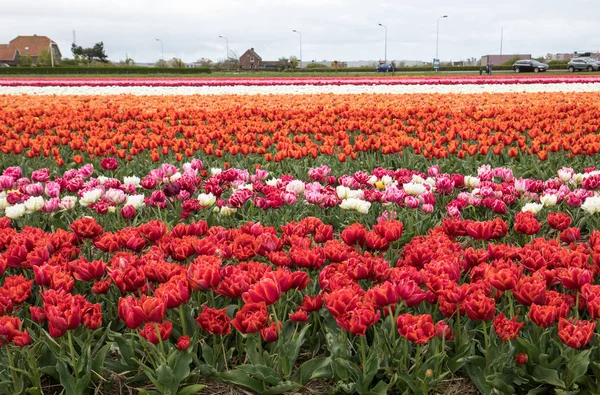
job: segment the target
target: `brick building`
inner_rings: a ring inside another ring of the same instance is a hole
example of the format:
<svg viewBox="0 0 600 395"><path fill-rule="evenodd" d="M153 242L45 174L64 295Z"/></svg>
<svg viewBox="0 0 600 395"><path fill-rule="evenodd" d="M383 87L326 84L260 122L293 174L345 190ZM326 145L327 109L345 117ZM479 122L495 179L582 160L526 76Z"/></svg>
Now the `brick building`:
<svg viewBox="0 0 600 395"><path fill-rule="evenodd" d="M250 48L242 54L242 55L239 59L239 65L240 69L247 70L254 70L277 69L284 68L288 67L288 61L265 61L255 52L254 48Z"/></svg>
<svg viewBox="0 0 600 395"><path fill-rule="evenodd" d="M61 56L62 56L57 44L49 38L45 36L40 36L35 35L31 36L19 36L12 40L7 44L0 44L0 63L5 63L16 66L23 63L26 58L30 58L32 64L37 64L39 55L45 51L52 51L55 64L60 64Z"/></svg>

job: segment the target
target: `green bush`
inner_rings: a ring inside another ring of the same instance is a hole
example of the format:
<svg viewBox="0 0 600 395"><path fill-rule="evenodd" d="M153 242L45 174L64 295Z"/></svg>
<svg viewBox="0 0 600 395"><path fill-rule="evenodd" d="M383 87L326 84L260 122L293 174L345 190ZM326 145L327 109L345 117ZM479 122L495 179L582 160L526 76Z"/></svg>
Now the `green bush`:
<svg viewBox="0 0 600 395"><path fill-rule="evenodd" d="M102 74L113 74L117 75L122 74L132 75L151 74L207 74L211 73L211 69L207 68L187 68L183 69L167 68L141 67L70 67L20 67L0 68L0 75L44 75L79 74L85 75Z"/></svg>

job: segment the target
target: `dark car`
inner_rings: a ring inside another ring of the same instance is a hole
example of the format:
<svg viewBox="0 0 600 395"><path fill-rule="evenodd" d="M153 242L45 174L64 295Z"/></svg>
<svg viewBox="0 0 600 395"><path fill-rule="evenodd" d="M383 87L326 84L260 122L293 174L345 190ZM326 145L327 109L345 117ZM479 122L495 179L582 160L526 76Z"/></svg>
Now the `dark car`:
<svg viewBox="0 0 600 395"><path fill-rule="evenodd" d="M518 60L513 64L512 68L516 73L525 72L543 72L548 70L549 68L548 64L542 63L536 60Z"/></svg>
<svg viewBox="0 0 600 395"><path fill-rule="evenodd" d="M574 58L569 61L568 66L568 71L571 72L577 71L581 71L585 70L590 72L593 71L598 71L600 68L600 63L591 58L580 57L578 58Z"/></svg>
<svg viewBox="0 0 600 395"><path fill-rule="evenodd" d="M393 65L389 64L380 64L376 69L377 72L393 72L394 70L394 69Z"/></svg>

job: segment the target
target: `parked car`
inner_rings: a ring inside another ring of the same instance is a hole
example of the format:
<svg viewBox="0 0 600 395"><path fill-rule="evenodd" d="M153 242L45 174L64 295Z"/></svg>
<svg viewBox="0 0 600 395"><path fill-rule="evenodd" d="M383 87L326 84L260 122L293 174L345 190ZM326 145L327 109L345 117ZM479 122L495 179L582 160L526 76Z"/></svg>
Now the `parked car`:
<svg viewBox="0 0 600 395"><path fill-rule="evenodd" d="M393 65L389 64L381 64L377 67L376 71L379 72L393 72L394 70L394 69Z"/></svg>
<svg viewBox="0 0 600 395"><path fill-rule="evenodd" d="M548 70L549 68L548 64L542 63L536 60L518 60L513 64L512 68L516 73L525 72L543 72Z"/></svg>
<svg viewBox="0 0 600 395"><path fill-rule="evenodd" d="M591 58L583 57L578 58L574 58L569 61L568 66L568 71L571 72L577 71L581 71L585 70L590 72L593 71L598 71L600 68L600 63Z"/></svg>
<svg viewBox="0 0 600 395"><path fill-rule="evenodd" d="M0 63L0 67L10 67L8 64L4 63Z"/></svg>

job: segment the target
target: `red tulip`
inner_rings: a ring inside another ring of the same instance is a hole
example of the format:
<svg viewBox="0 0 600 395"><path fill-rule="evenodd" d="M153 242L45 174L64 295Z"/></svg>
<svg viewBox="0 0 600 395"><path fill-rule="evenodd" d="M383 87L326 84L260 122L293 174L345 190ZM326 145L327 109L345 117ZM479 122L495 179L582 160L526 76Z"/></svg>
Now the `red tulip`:
<svg viewBox="0 0 600 395"><path fill-rule="evenodd" d="M298 311L289 314L289 318L291 322L304 322L308 321L309 317L305 309L300 308Z"/></svg>
<svg viewBox="0 0 600 395"><path fill-rule="evenodd" d="M542 304L545 302L546 286L546 282L544 277L540 275L535 275L530 277L526 276L522 277L512 291L518 302L524 305L529 306L534 303L537 304Z"/></svg>
<svg viewBox="0 0 600 395"><path fill-rule="evenodd" d="M435 334L438 338L443 339L447 341L453 341L455 337L455 336L450 326L444 321L439 321L435 326Z"/></svg>
<svg viewBox="0 0 600 395"><path fill-rule="evenodd" d="M526 364L528 360L528 357L526 353L524 352L520 352L522 353L516 354L515 359L516 363L519 364Z"/></svg>
<svg viewBox="0 0 600 395"><path fill-rule="evenodd" d="M212 256L198 256L189 267L187 274L192 289L197 290L206 290L216 288L219 284L221 280L221 270L222 262L220 258Z"/></svg>
<svg viewBox="0 0 600 395"><path fill-rule="evenodd" d="M435 336L436 332L432 317L428 314L424 314L415 316L410 314L403 314L397 317L396 324L398 329L398 333L403 337L412 342L418 344L425 344Z"/></svg>
<svg viewBox="0 0 600 395"><path fill-rule="evenodd" d="M230 323L240 332L244 334L255 333L266 326L268 317L267 307L263 301L259 303L247 303L236 313L235 317Z"/></svg>
<svg viewBox="0 0 600 395"><path fill-rule="evenodd" d="M558 336L563 343L571 348L580 349L586 346L591 340L593 336L596 323L596 321L591 321L579 320L560 318L558 326Z"/></svg>
<svg viewBox="0 0 600 395"><path fill-rule="evenodd" d="M120 318L126 325L130 329L135 329L142 325L146 319L146 315L143 309L139 306L137 301L131 296L124 298L120 298L118 304L118 314ZM164 306L164 302L163 304L161 300L162 306ZM164 312L163 315L164 318Z"/></svg>
<svg viewBox="0 0 600 395"><path fill-rule="evenodd" d="M495 312L495 300L486 296L481 292L476 292L469 295L465 300L465 306L468 317L472 320L477 321L487 321L491 320L494 316Z"/></svg>
<svg viewBox="0 0 600 395"><path fill-rule="evenodd" d="M88 217L84 217L73 222L70 227L77 236L81 238L93 238L103 233L104 229L98 224L94 218Z"/></svg>
<svg viewBox="0 0 600 395"><path fill-rule="evenodd" d="M203 306L203 310L196 319L196 321L201 328L201 329L210 334L222 335L226 335L231 333L230 320L226 313L226 309L219 310L205 306Z"/></svg>
<svg viewBox="0 0 600 395"><path fill-rule="evenodd" d="M281 296L281 290L278 281L271 278L264 278L264 279L252 285L242 296L245 303L258 303L263 302L270 305L276 302Z"/></svg>
<svg viewBox="0 0 600 395"><path fill-rule="evenodd" d="M375 312L371 306L361 305L355 309L348 311L342 315L336 317L337 324L343 329L355 335L361 336L365 336L367 329L378 321L380 317L380 311Z"/></svg>
<svg viewBox="0 0 600 395"><path fill-rule="evenodd" d="M493 321L494 330L499 337L504 342L515 339L518 335L521 329L524 324L523 322L519 323L517 321L517 316L510 320L506 319L504 313L500 313Z"/></svg>
<svg viewBox="0 0 600 395"><path fill-rule="evenodd" d="M278 330L275 322L270 322L272 323L268 326L262 329L260 329L260 335L263 341L267 342L265 343L270 343L278 340L279 332L282 328L282 326L281 322L278 322L279 330Z"/></svg>
<svg viewBox="0 0 600 395"><path fill-rule="evenodd" d="M571 225L572 221L569 215L562 213L553 212L548 214L548 218L547 218L549 226L554 229L561 231L565 230L567 228Z"/></svg>
<svg viewBox="0 0 600 395"><path fill-rule="evenodd" d="M140 332L140 335L153 344L159 344L159 337L160 335L160 340L165 341L169 338L172 332L172 324L170 321L166 321L162 323L158 323L150 322L146 323L143 328Z"/></svg>
<svg viewBox="0 0 600 395"><path fill-rule="evenodd" d="M184 351L189 348L190 344L190 337L186 335L184 336L182 336L178 339L176 344L178 349Z"/></svg>
<svg viewBox="0 0 600 395"><path fill-rule="evenodd" d="M539 327L546 328L554 324L556 320L557 316L557 308L554 306L543 306L535 304L532 304L530 308L529 315L529 319Z"/></svg>
<svg viewBox="0 0 600 395"><path fill-rule="evenodd" d="M323 302L323 298L322 294L320 294L315 297L307 296L309 295L304 295L304 298L301 306L305 311L309 312L318 311L322 306Z"/></svg>

